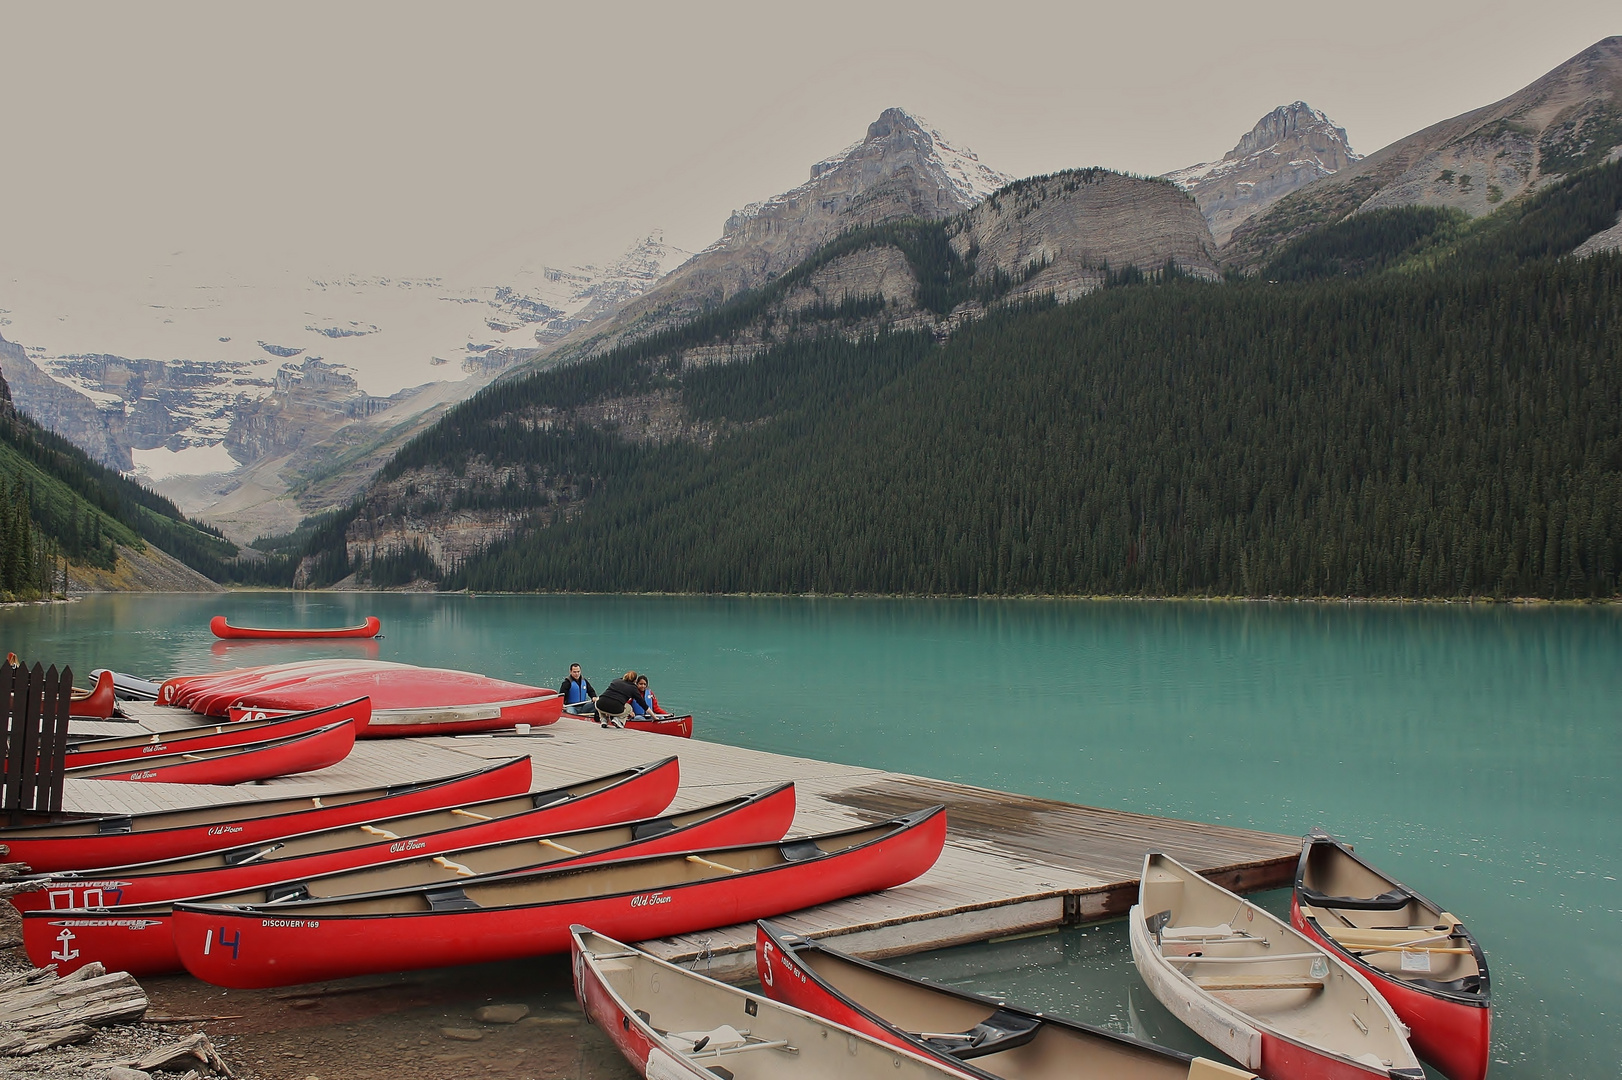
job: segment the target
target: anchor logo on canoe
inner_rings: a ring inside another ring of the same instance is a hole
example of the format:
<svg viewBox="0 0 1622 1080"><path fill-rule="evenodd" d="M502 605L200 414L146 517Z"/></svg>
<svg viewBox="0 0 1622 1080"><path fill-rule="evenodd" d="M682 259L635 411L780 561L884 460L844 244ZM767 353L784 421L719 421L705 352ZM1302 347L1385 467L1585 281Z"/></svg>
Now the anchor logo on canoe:
<svg viewBox="0 0 1622 1080"><path fill-rule="evenodd" d="M71 943L77 936L70 930L65 928L57 936L57 940L61 942L60 951L54 951L50 954L51 958L65 962L73 959L80 955L80 951L71 947Z"/></svg>

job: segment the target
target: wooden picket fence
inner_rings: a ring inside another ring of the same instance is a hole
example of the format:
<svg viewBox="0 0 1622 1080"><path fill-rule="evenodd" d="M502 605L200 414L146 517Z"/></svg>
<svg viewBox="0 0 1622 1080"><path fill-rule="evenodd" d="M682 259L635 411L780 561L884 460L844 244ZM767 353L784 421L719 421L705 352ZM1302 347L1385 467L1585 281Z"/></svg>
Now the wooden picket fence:
<svg viewBox="0 0 1622 1080"><path fill-rule="evenodd" d="M12 825L21 824L29 813L58 813L62 808L65 760L73 673L69 667L44 669L37 661L32 669L0 663L0 718L3 722L5 774L0 791L0 813L8 814Z"/></svg>

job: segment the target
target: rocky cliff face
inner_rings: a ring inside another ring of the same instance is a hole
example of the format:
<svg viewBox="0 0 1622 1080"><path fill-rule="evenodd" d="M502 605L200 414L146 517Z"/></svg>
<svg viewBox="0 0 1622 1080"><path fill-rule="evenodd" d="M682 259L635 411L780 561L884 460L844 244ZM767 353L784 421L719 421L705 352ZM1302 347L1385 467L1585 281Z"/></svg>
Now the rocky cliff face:
<svg viewBox="0 0 1622 1080"><path fill-rule="evenodd" d="M954 146L925 121L895 107L884 111L859 142L811 167L809 180L797 188L732 213L720 239L676 269L656 287L628 303L611 318L560 344L553 361L607 348L623 340L675 324L792 268L823 244L850 228L910 217L939 221L964 211L1012 179L983 164L972 151Z"/></svg>
<svg viewBox="0 0 1622 1080"><path fill-rule="evenodd" d="M1106 270L1133 266L1150 272L1171 263L1187 274L1213 281L1219 276L1214 242L1195 200L1171 182L1130 177L1100 169L1086 169L1019 181L989 197L965 215L962 227L952 242L962 255L974 250L980 273L999 271L1022 281L1010 295L1052 293L1061 303L1099 287Z"/></svg>
<svg viewBox="0 0 1622 1080"><path fill-rule="evenodd" d="M1254 269L1287 241L1364 209L1417 205L1453 207L1477 217L1555 177L1597 164L1622 151L1622 36L1600 41L1521 90L1497 102L1425 128L1284 199L1236 229L1223 253L1225 262L1241 269Z"/></svg>
<svg viewBox="0 0 1622 1080"><path fill-rule="evenodd" d="M102 407L86 395L54 379L31 360L23 346L0 337L0 365L12 389L15 406L46 428L68 439L100 463L114 469L129 470L132 466L129 443L126 438L124 410L121 405Z"/></svg>
<svg viewBox="0 0 1622 1080"><path fill-rule="evenodd" d="M1362 159L1351 148L1344 128L1335 125L1324 113L1300 101L1270 111L1220 161L1202 163L1166 175L1193 195L1218 245L1224 243L1239 225L1287 195L1323 177L1337 172Z"/></svg>

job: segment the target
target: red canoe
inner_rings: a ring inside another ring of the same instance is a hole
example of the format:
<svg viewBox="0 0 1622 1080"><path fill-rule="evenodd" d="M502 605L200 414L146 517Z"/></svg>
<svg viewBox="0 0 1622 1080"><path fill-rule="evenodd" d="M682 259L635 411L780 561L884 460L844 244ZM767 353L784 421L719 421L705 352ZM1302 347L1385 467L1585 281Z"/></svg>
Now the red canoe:
<svg viewBox="0 0 1622 1080"><path fill-rule="evenodd" d="M201 750L236 746L305 733L345 719L351 720L357 733L364 731L371 714L369 699L364 698L329 708L291 713L239 723L225 723L133 736L89 740L68 747L65 757L68 769L127 761L141 761L172 753L194 753Z"/></svg>
<svg viewBox="0 0 1622 1080"><path fill-rule="evenodd" d="M185 707L204 715L226 716L232 707L273 710L305 710L364 695L372 699L373 715L365 736L457 734L508 728L519 722L539 726L557 721L563 701L555 690L502 681L472 673L369 660L320 660L233 670L210 675L177 677L164 682L159 692L158 703Z"/></svg>
<svg viewBox="0 0 1622 1080"><path fill-rule="evenodd" d="M91 719L110 719L114 714L116 703L115 688L112 673L104 669L98 675L95 685L88 690L73 689L69 707L69 717Z"/></svg>
<svg viewBox="0 0 1622 1080"><path fill-rule="evenodd" d="M487 962L567 951L572 923L589 924L623 940L645 940L735 924L903 884L926 872L940 856L946 836L945 808L938 806L868 827L755 847L735 847L617 861L596 866L463 880L461 884L376 892L338 899L243 907L176 904L173 936L186 970L206 982L234 988L264 988L360 975Z"/></svg>
<svg viewBox="0 0 1622 1080"><path fill-rule="evenodd" d="M39 875L32 880L45 882L44 890L18 894L15 905L22 911L41 908L114 907L233 892L287 880L384 863L416 855L432 855L472 845L571 830L648 817L661 813L672 802L679 785L679 761L673 756L651 764L550 790L367 821L194 856L61 874Z"/></svg>
<svg viewBox="0 0 1622 1080"><path fill-rule="evenodd" d="M693 730L693 716L689 715L666 715L635 717L626 720L624 727L628 729L668 735L683 738L690 738ZM563 708L561 715L573 719L598 722L598 718L594 707L589 713L571 711L576 705Z"/></svg>
<svg viewBox="0 0 1622 1080"><path fill-rule="evenodd" d="M53 872L170 858L260 842L298 833L526 792L531 785L532 765L529 756L520 756L450 777L309 796L237 802L127 816L108 815L28 825L0 830L0 856L29 865L35 872Z"/></svg>
<svg viewBox="0 0 1622 1080"><path fill-rule="evenodd" d="M223 614L213 617L210 623L211 630L217 638L231 640L351 639L377 637L381 628L380 618L368 616L362 625L346 627L321 629L306 629L288 628L282 629L239 627L231 626Z"/></svg>
<svg viewBox="0 0 1622 1080"><path fill-rule="evenodd" d="M1489 1065L1491 1017L1490 979L1483 951L1469 931L1451 914L1373 868L1328 834L1315 830L1304 838L1291 905L1292 925L1342 958L1372 983L1411 1032L1409 1039L1417 1054L1453 1080L1483 1080Z"/></svg>
<svg viewBox="0 0 1622 1080"><path fill-rule="evenodd" d="M1001 1001L934 984L830 949L761 920L756 927L755 963L764 994L772 998L983 1080L1017 1077L1131 1076L1135 1080L1255 1080L1252 1073L1143 1042L1119 1033L1016 1007Z"/></svg>
<svg viewBox="0 0 1622 1080"><path fill-rule="evenodd" d="M71 779L95 779L145 782L219 785L224 786L319 770L341 762L354 747L355 723L348 718L302 734L210 749L166 754L135 762L129 760L67 769L65 776Z"/></svg>
<svg viewBox="0 0 1622 1080"><path fill-rule="evenodd" d="M380 889L454 883L468 876L518 872L703 848L780 841L792 824L795 802L792 782L767 791L676 814L546 836L456 849L441 855L418 854L389 864L279 882L264 888L188 899L230 905L264 904L285 898L327 898ZM172 903L95 910L38 910L25 913L24 939L31 960L39 967L55 962L61 975L93 961L100 961L109 971L122 970L138 976L184 971L172 935Z"/></svg>

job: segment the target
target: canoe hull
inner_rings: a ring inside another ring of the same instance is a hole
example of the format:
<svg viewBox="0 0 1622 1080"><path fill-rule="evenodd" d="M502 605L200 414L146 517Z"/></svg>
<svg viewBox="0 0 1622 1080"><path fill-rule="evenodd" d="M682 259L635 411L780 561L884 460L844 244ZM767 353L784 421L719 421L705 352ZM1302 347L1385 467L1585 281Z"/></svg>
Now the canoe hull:
<svg viewBox="0 0 1622 1080"><path fill-rule="evenodd" d="M97 676L96 683L89 693L81 697L75 696L70 700L69 709L70 717L90 719L109 719L113 717L116 704L115 686L111 672L103 670Z"/></svg>
<svg viewBox="0 0 1622 1080"><path fill-rule="evenodd" d="M188 863L184 859L97 869L80 874L47 879L43 889L13 897L19 910L130 906L216 895L451 851L458 848L571 831L655 816L663 812L674 798L680 782L678 759L674 757L633 771L623 779L582 794L558 797L566 788L536 794L533 808L480 821L468 815L459 826L427 831L410 828L407 814L293 839L316 850L290 857L265 857L239 863L169 872L172 862ZM223 863L231 856L253 856L257 849L251 844L214 857ZM485 804L462 804L460 808L476 815Z"/></svg>
<svg viewBox="0 0 1622 1080"><path fill-rule="evenodd" d="M341 762L353 749L356 728L353 720L346 719L311 732L229 748L221 756L199 760L187 760L179 754L132 763L128 761L100 766L82 766L66 773L67 777L137 782L195 784L224 786L319 770Z"/></svg>
<svg viewBox="0 0 1622 1080"><path fill-rule="evenodd" d="M1409 1041L1419 1056L1433 1065L1452 1080L1484 1080L1490 1063L1491 1009L1442 998L1384 975L1376 969L1361 964L1360 969L1410 1031ZM1349 961L1354 960L1338 943L1321 932L1301 910L1299 900L1292 897L1291 922L1301 932Z"/></svg>
<svg viewBox="0 0 1622 1080"><path fill-rule="evenodd" d="M109 971L122 970L138 976L184 972L173 934L173 904L161 903L110 911L69 910L65 911L36 910L24 914L24 945L31 962L40 967L55 962L62 976L89 962L101 962ZM706 821L628 844L545 863L549 867L571 866L692 849L774 842L786 834L793 820L795 799L792 785L784 785L731 811L720 813ZM444 880L444 871L430 872L431 852L413 852L408 861L424 864L423 881ZM556 843L571 847L571 832L550 832L547 837ZM323 892L331 893L344 878L344 872L327 876ZM454 848L445 853L446 858L459 862L470 857L467 848ZM304 875L299 878L278 878L273 884L280 885L310 882L316 875ZM637 824L657 823L655 818ZM209 897L191 897L206 902Z"/></svg>
<svg viewBox="0 0 1622 1080"><path fill-rule="evenodd" d="M380 633L381 623L378 617L368 616L362 624L355 626L323 629L269 628L236 627L229 624L225 615L214 616L210 623L210 629L217 638L228 640L294 640L317 639L367 639L376 637Z"/></svg>
<svg viewBox="0 0 1622 1080"><path fill-rule="evenodd" d="M691 738L693 730L693 718L691 714L666 716L657 718L632 718L627 720L624 725L626 729L666 735L682 738ZM595 712L588 714L581 714L562 709L561 717L593 722L598 722Z"/></svg>
<svg viewBox="0 0 1622 1080"><path fill-rule="evenodd" d="M343 719L352 719L357 733L363 732L370 719L370 699L362 699L329 708L258 718L250 722L208 725L156 734L141 743L132 738L114 738L93 740L69 748L65 756L67 769L127 761L136 762L167 754L228 747L293 736L316 730Z"/></svg>
<svg viewBox="0 0 1622 1080"><path fill-rule="evenodd" d="M174 938L186 970L206 982L237 989L282 986L357 975L460 965L565 952L569 949L571 924L582 923L624 940L644 940L746 922L902 884L924 873L938 858L945 840L945 814L939 809L917 815L884 838L833 854L727 877L671 883L661 888L528 905L374 915L302 916L294 904L279 908L175 907Z"/></svg>
<svg viewBox="0 0 1622 1080"><path fill-rule="evenodd" d="M298 833L360 823L383 817L418 812L525 793L531 785L532 763L526 755L479 770L426 783L345 792L288 801L300 807L256 818L250 815L267 810L263 800L250 800L206 809L131 817L95 819L73 827L84 834L62 835L60 826L0 830L0 846L8 860L27 863L35 872L57 872L181 857L276 839ZM356 795L351 801L328 806L321 801Z"/></svg>

